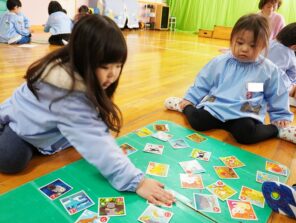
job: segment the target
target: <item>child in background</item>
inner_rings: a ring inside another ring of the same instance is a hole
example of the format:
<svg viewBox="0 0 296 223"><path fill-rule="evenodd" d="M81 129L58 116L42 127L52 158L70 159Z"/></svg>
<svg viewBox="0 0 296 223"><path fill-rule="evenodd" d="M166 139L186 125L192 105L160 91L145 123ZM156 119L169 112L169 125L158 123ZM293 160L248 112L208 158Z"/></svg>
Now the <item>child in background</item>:
<svg viewBox="0 0 296 223"><path fill-rule="evenodd" d="M91 15L81 19L75 26L71 35L68 45L53 52L33 63L28 69L25 77L27 81L18 88L10 98L0 105L0 124L3 128L0 132L0 172L7 173L16 173L21 171L27 166L35 150L45 155L51 155L72 145L88 162L96 167L104 177L108 179L112 186L121 191L132 191L155 204L165 203L170 204L174 201L173 195L163 189L164 185L152 179L145 178L144 173L133 165L128 157L124 155L109 131L109 129L118 133L121 126L120 110L111 100L118 85L121 72L127 57L127 48L125 40L120 30L114 22L107 17Z"/></svg>
<svg viewBox="0 0 296 223"><path fill-rule="evenodd" d="M168 98L165 102L165 106L169 109L179 111L184 113L190 124L195 130L202 131L213 129L223 129L231 133L238 142L244 144L250 144L259 142L277 136L283 127L288 127L289 123L293 120L293 115L289 110L289 97L287 89L281 77L282 71L271 62L259 54L268 47L269 37L269 32L268 21L263 17L257 14L251 14L242 17L238 20L233 29L231 35L231 52L219 56L210 61L200 72L196 78L194 85L190 87L183 99L174 97ZM267 125L263 124L267 109L269 113L272 124Z"/></svg>
<svg viewBox="0 0 296 223"><path fill-rule="evenodd" d="M92 14L89 8L87 7L89 6L83 5L81 6L80 6L78 10L78 14L75 15L74 19L74 23L75 23L81 19L83 17L87 15Z"/></svg>
<svg viewBox="0 0 296 223"><path fill-rule="evenodd" d="M283 78L290 93L290 97L293 97L290 100L290 105L296 106L296 59L295 55L296 49L296 23L291 23L282 29L277 36L275 40L271 41L267 57L282 70L285 72Z"/></svg>
<svg viewBox="0 0 296 223"><path fill-rule="evenodd" d="M13 44L22 44L29 43L31 40L31 32L28 18L21 13L21 9L22 5L20 1L18 0L7 0L7 8L9 11L0 16L0 42L4 43Z"/></svg>
<svg viewBox="0 0 296 223"><path fill-rule="evenodd" d="M48 40L50 44L55 45L64 45L64 44L63 40L68 41L70 37L71 30L73 25L71 19L67 16L59 2L55 1L51 1L48 6L48 11L49 17L44 28L45 33L46 32L50 32L51 34L50 38Z"/></svg>

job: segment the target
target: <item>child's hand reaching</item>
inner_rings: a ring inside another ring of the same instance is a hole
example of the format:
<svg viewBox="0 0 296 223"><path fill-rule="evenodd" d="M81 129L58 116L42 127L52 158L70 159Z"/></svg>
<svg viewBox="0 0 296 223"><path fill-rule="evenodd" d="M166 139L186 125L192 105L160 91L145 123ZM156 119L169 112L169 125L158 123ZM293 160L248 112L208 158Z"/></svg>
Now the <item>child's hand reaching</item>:
<svg viewBox="0 0 296 223"><path fill-rule="evenodd" d="M291 122L290 121L282 120L278 120L280 121L275 121L271 123L275 125L279 128L284 128L288 127Z"/></svg>
<svg viewBox="0 0 296 223"><path fill-rule="evenodd" d="M164 190L164 185L159 182L152 179L146 178L144 178L139 184L137 189L136 192L138 195L146 199L153 204L158 205L165 204L169 205L176 201L172 194Z"/></svg>

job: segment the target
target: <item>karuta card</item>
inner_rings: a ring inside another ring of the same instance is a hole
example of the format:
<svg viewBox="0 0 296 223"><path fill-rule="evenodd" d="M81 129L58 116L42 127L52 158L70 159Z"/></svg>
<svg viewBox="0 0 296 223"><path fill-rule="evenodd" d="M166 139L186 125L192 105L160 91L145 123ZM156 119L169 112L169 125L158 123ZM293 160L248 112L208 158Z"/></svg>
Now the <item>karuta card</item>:
<svg viewBox="0 0 296 223"><path fill-rule="evenodd" d="M285 176L289 175L288 174L288 168L285 166L284 165L272 162L266 161L266 164L265 169L270 172Z"/></svg>
<svg viewBox="0 0 296 223"><path fill-rule="evenodd" d="M216 173L220 179L239 179L239 177L235 171L233 171L235 170L226 166L215 166L213 167Z"/></svg>
<svg viewBox="0 0 296 223"><path fill-rule="evenodd" d="M60 199L61 202L64 207L70 215L76 214L77 213L81 211L86 209L91 206L95 204L94 203L84 191L80 191L76 193L64 198Z"/></svg>
<svg viewBox="0 0 296 223"><path fill-rule="evenodd" d="M239 197L240 200L244 201L248 201L252 204L262 208L264 208L265 200L263 195L261 191L259 191L249 188L245 186L242 186Z"/></svg>
<svg viewBox="0 0 296 223"><path fill-rule="evenodd" d="M229 209L230 214L233 219L250 220L257 220L257 217L255 212L250 202L245 201L233 200L227 200L227 204Z"/></svg>
<svg viewBox="0 0 296 223"><path fill-rule="evenodd" d="M165 132L169 131L169 129L168 124L156 124L153 126L156 131L164 131Z"/></svg>
<svg viewBox="0 0 296 223"><path fill-rule="evenodd" d="M165 164L158 163L154 162L149 162L146 172L147 174L156 176L165 177L167 176L169 168L169 165Z"/></svg>
<svg viewBox="0 0 296 223"><path fill-rule="evenodd" d="M184 139L177 139L173 140L169 140L169 142L174 149L177 149L188 148L189 146Z"/></svg>
<svg viewBox="0 0 296 223"><path fill-rule="evenodd" d="M186 137L192 141L199 143L204 141L207 140L206 138L196 133L193 133L193 134L186 136Z"/></svg>
<svg viewBox="0 0 296 223"><path fill-rule="evenodd" d="M245 166L246 165L237 158L238 157L233 156L229 156L227 157L220 157L220 160L228 167L233 168L237 168Z"/></svg>
<svg viewBox="0 0 296 223"><path fill-rule="evenodd" d="M120 146L120 147L123 153L128 156L138 151L137 150L137 149L126 143L125 143L121 145Z"/></svg>
<svg viewBox="0 0 296 223"><path fill-rule="evenodd" d="M153 137L158 139L162 141L166 141L171 140L173 136L172 135L167 133L163 131L159 131L151 135Z"/></svg>
<svg viewBox="0 0 296 223"><path fill-rule="evenodd" d="M124 197L101 197L103 198L98 198L98 215L101 216L121 216L126 215L126 213Z"/></svg>
<svg viewBox="0 0 296 223"><path fill-rule="evenodd" d="M135 131L135 133L140 137L145 137L149 136L153 134L153 132L147 128L142 128Z"/></svg>
<svg viewBox="0 0 296 223"><path fill-rule="evenodd" d="M168 223L172 217L173 215L173 213L169 211L162 209L153 205L149 205L139 217L138 220L139 221L143 223Z"/></svg>
<svg viewBox="0 0 296 223"><path fill-rule="evenodd" d="M199 174L180 174L180 178L181 188L192 189L204 189L204 187L201 175Z"/></svg>
<svg viewBox="0 0 296 223"><path fill-rule="evenodd" d="M71 190L73 188L67 184L60 179L57 179L49 183L48 184L41 187L39 189L45 196L52 200L54 200L59 197L65 194Z"/></svg>
<svg viewBox="0 0 296 223"><path fill-rule="evenodd" d="M206 187L211 193L215 195L220 199L223 201L231 197L232 196L237 193L235 190L226 184L219 180L219 181L216 182Z"/></svg>
<svg viewBox="0 0 296 223"><path fill-rule="evenodd" d="M221 213L221 210L218 199L217 198L215 195L202 194L198 193L194 193L193 195L194 197L194 201L195 207L198 211L209 212L217 213Z"/></svg>
<svg viewBox="0 0 296 223"><path fill-rule="evenodd" d="M147 143L145 146L146 147L142 150L145 152L157 154L161 155L163 152L164 147L163 145L159 145Z"/></svg>
<svg viewBox="0 0 296 223"><path fill-rule="evenodd" d="M279 181L279 177L271 174L266 173L259 171L257 171L256 177L256 181L260 183L262 183L266 181L274 181L278 182Z"/></svg>
<svg viewBox="0 0 296 223"><path fill-rule="evenodd" d="M205 151L198 149L193 149L191 153L191 157L198 159L198 160L209 161L211 156L211 152Z"/></svg>
<svg viewBox="0 0 296 223"><path fill-rule="evenodd" d="M89 210L85 210L81 215L75 222L76 223L106 223L108 222L110 218L107 216L97 216L99 215L95 212Z"/></svg>
<svg viewBox="0 0 296 223"><path fill-rule="evenodd" d="M187 161L179 162L179 163L185 172L189 174L200 173L205 172L205 170L200 164L197 160L189 160L191 161Z"/></svg>

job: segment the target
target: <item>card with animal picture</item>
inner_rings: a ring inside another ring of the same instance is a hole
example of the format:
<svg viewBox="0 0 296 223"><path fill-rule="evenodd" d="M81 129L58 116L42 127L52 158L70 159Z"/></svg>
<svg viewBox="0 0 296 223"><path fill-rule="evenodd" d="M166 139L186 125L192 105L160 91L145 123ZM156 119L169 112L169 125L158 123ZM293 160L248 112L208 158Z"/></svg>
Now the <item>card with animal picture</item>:
<svg viewBox="0 0 296 223"><path fill-rule="evenodd" d="M252 204L262 208L264 208L265 200L262 192L260 191L255 190L247 187L246 186L242 186L239 197L240 200L244 201L248 201Z"/></svg>
<svg viewBox="0 0 296 223"><path fill-rule="evenodd" d="M195 208L199 211L217 213L221 213L221 210L218 199L217 198L215 195L202 194L198 193L194 193L193 195L194 199Z"/></svg>
<svg viewBox="0 0 296 223"><path fill-rule="evenodd" d="M274 181L279 182L279 177L271 174L266 173L259 171L257 171L256 176L256 180L257 182L262 183L266 181Z"/></svg>
<svg viewBox="0 0 296 223"><path fill-rule="evenodd" d="M126 211L124 197L100 197L102 198L98 198L98 215L101 216L122 216L126 215Z"/></svg>
<svg viewBox="0 0 296 223"><path fill-rule="evenodd" d="M176 139L174 140L169 140L170 145L175 149L179 149L188 148L189 146L185 140L183 139Z"/></svg>
<svg viewBox="0 0 296 223"><path fill-rule="evenodd" d="M153 132L147 128L144 127L144 128L137 129L135 132L139 137L147 137L153 134Z"/></svg>
<svg viewBox="0 0 296 223"><path fill-rule="evenodd" d="M220 180L218 180L218 181L206 187L211 193L217 196L220 200L224 201L229 198L233 196L233 195L237 193L237 191L236 191L232 188Z"/></svg>
<svg viewBox="0 0 296 223"><path fill-rule="evenodd" d="M163 131L159 131L151 135L153 137L158 139L162 141L166 141L165 142L172 139L173 136L172 135L167 133Z"/></svg>
<svg viewBox="0 0 296 223"><path fill-rule="evenodd" d="M127 143L123 143L125 144L120 145L120 147L123 153L128 156L138 151L137 150L137 149Z"/></svg>
<svg viewBox="0 0 296 223"><path fill-rule="evenodd" d="M229 209L230 214L233 219L250 220L257 220L257 217L255 212L253 208L251 203L247 201L231 200L227 200L227 204Z"/></svg>
<svg viewBox="0 0 296 223"><path fill-rule="evenodd" d="M72 215L77 213L88 208L93 205L94 205L94 203L88 195L83 191L80 191L76 193L64 198L61 198L60 200L64 208L67 210L68 214Z"/></svg>
<svg viewBox="0 0 296 223"><path fill-rule="evenodd" d="M191 161L187 161L179 162L179 163L185 172L185 173L192 174L200 173L205 172L205 170L200 164L197 160L189 160Z"/></svg>
<svg viewBox="0 0 296 223"><path fill-rule="evenodd" d="M72 190L72 187L60 179L57 179L53 181L39 188L39 189L45 196L51 200L54 200L59 197L65 194L71 190Z"/></svg>
<svg viewBox="0 0 296 223"><path fill-rule="evenodd" d="M180 176L181 188L190 189L204 189L204 187L201 175L199 174L180 174Z"/></svg>
<svg viewBox="0 0 296 223"><path fill-rule="evenodd" d="M163 177L167 177L168 172L169 168L169 165L160 163L153 162L149 162L146 172L147 174L157 176Z"/></svg>
<svg viewBox="0 0 296 223"><path fill-rule="evenodd" d="M216 173L220 179L239 179L239 177L235 171L233 171L235 170L226 166L215 166L213 167Z"/></svg>
<svg viewBox="0 0 296 223"><path fill-rule="evenodd" d="M173 213L169 211L162 209L153 205L149 205L139 217L138 220L139 221L143 223L152 223L150 222L159 223L169 223L169 222L173 215Z"/></svg>
<svg viewBox="0 0 296 223"><path fill-rule="evenodd" d="M191 134L187 136L186 137L192 141L198 143L200 143L208 139L196 133L192 133L194 134Z"/></svg>
<svg viewBox="0 0 296 223"><path fill-rule="evenodd" d="M75 222L76 223L106 223L108 222L110 218L107 216L97 216L99 215L95 212L89 210L85 210Z"/></svg>
<svg viewBox="0 0 296 223"><path fill-rule="evenodd" d="M144 146L146 147L142 150L145 152L157 154L161 155L163 152L164 147L163 145L159 145L148 143Z"/></svg>
<svg viewBox="0 0 296 223"><path fill-rule="evenodd" d="M281 164L276 163L274 162L266 161L266 164L265 169L270 172L285 176L289 175L288 174L288 168L285 166Z"/></svg>
<svg viewBox="0 0 296 223"><path fill-rule="evenodd" d="M209 161L212 153L207 151L205 151L198 149L193 149L191 153L191 157L198 159L198 160Z"/></svg>
<svg viewBox="0 0 296 223"><path fill-rule="evenodd" d="M169 128L168 124L156 124L153 126L156 131L161 131L168 132L169 130Z"/></svg>
<svg viewBox="0 0 296 223"><path fill-rule="evenodd" d="M237 158L238 157L233 156L229 156L227 157L220 157L220 160L228 167L233 168L237 168L245 166L246 165Z"/></svg>

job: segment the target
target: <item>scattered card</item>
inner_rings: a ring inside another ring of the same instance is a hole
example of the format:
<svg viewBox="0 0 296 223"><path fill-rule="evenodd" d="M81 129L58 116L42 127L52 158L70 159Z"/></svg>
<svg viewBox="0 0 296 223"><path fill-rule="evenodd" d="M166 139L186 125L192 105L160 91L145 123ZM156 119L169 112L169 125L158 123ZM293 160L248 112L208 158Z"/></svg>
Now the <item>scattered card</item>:
<svg viewBox="0 0 296 223"><path fill-rule="evenodd" d="M177 139L173 140L170 140L169 142L174 149L177 149L188 148L189 146L184 139Z"/></svg>
<svg viewBox="0 0 296 223"><path fill-rule="evenodd" d="M60 179L57 179L53 181L44 186L40 187L39 190L49 198L49 199L54 200L59 197L68 192L73 189L72 188L72 187L67 184Z"/></svg>
<svg viewBox="0 0 296 223"><path fill-rule="evenodd" d="M172 139L173 136L172 135L167 133L163 131L159 131L157 132L153 134L152 133L152 137L156 138L162 141L166 141L165 142Z"/></svg>
<svg viewBox="0 0 296 223"><path fill-rule="evenodd" d="M248 201L252 204L262 208L264 208L265 200L263 195L261 191L259 191L249 188L245 186L242 186L239 197L240 200L244 201Z"/></svg>
<svg viewBox="0 0 296 223"><path fill-rule="evenodd" d="M104 197L98 199L98 215L101 216L121 216L126 215L125 204L124 197Z"/></svg>
<svg viewBox="0 0 296 223"><path fill-rule="evenodd" d="M274 181L279 182L279 177L271 174L266 173L259 171L257 171L256 176L256 180L257 182L262 183L266 181Z"/></svg>
<svg viewBox="0 0 296 223"><path fill-rule="evenodd" d="M205 170L200 164L197 160L189 160L191 161L187 161L179 162L179 163L183 169L186 173L193 174L205 172Z"/></svg>
<svg viewBox="0 0 296 223"><path fill-rule="evenodd" d="M181 188L192 189L204 189L204 187L201 175L199 174L180 174L180 176Z"/></svg>
<svg viewBox="0 0 296 223"><path fill-rule="evenodd" d="M163 152L164 147L163 145L159 145L147 143L145 146L146 147L142 150L145 152L157 154L161 155Z"/></svg>
<svg viewBox="0 0 296 223"><path fill-rule="evenodd" d="M207 140L206 138L196 133L193 133L193 134L186 136L186 137L194 142L195 142L199 143L204 141Z"/></svg>
<svg viewBox="0 0 296 223"><path fill-rule="evenodd" d="M206 187L211 193L215 195L220 199L223 201L231 197L232 196L237 193L235 190L226 184L219 180L219 181L216 182Z"/></svg>
<svg viewBox="0 0 296 223"><path fill-rule="evenodd" d="M75 222L76 223L106 223L108 222L110 218L107 216L101 216L101 217L95 212L89 210L85 210Z"/></svg>
<svg viewBox="0 0 296 223"><path fill-rule="evenodd" d="M149 136L153 134L153 132L147 128L142 128L135 131L135 133L140 137L145 137Z"/></svg>
<svg viewBox="0 0 296 223"><path fill-rule="evenodd" d="M93 205L94 205L94 203L84 191L80 191L76 193L61 199L60 200L65 209L67 210L68 214L72 215L77 213Z"/></svg>
<svg viewBox="0 0 296 223"><path fill-rule="evenodd" d="M198 211L209 212L217 213L221 213L221 209L217 197L213 195L209 195L205 194L194 193L193 195L194 197L194 201L195 207Z"/></svg>
<svg viewBox="0 0 296 223"><path fill-rule="evenodd" d="M227 157L220 157L220 160L228 167L233 168L237 168L245 166L246 165L237 158L238 157L233 156L229 156Z"/></svg>
<svg viewBox="0 0 296 223"><path fill-rule="evenodd" d="M153 205L149 205L140 216L137 220L143 223L149 223L153 222L158 223L168 223L172 217L173 215L173 213L169 211L165 210L162 209Z"/></svg>
<svg viewBox="0 0 296 223"><path fill-rule="evenodd" d="M266 164L265 169L270 172L285 176L289 175L288 174L288 168L285 166L284 165L272 162L266 161Z"/></svg>
<svg viewBox="0 0 296 223"><path fill-rule="evenodd" d="M127 143L123 143L125 144L120 145L120 147L124 154L128 156L138 151L137 150L137 149L133 147Z"/></svg>
<svg viewBox="0 0 296 223"><path fill-rule="evenodd" d="M156 176L165 177L167 176L169 168L169 165L165 164L158 163L154 162L149 162L146 172L147 174Z"/></svg>
<svg viewBox="0 0 296 223"><path fill-rule="evenodd" d="M198 159L198 160L209 161L211 156L211 152L205 151L198 149L193 149L191 153L191 157Z"/></svg>
<svg viewBox="0 0 296 223"><path fill-rule="evenodd" d="M233 200L227 200L227 204L229 209L230 214L233 219L252 220L257 220L257 217L255 212L250 202L245 201Z"/></svg>
<svg viewBox="0 0 296 223"><path fill-rule="evenodd" d="M166 132L170 130L169 129L168 124L155 124L154 127L155 130L158 131L162 131Z"/></svg>
<svg viewBox="0 0 296 223"><path fill-rule="evenodd" d="M233 171L235 170L226 166L214 166L214 169L216 173L220 179L239 179L239 177L235 171Z"/></svg>

